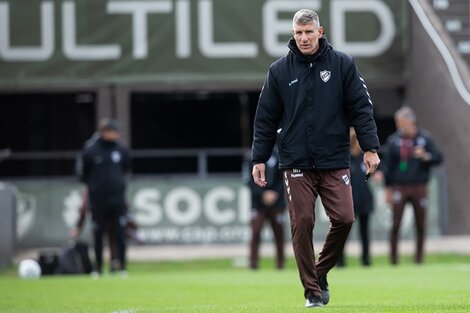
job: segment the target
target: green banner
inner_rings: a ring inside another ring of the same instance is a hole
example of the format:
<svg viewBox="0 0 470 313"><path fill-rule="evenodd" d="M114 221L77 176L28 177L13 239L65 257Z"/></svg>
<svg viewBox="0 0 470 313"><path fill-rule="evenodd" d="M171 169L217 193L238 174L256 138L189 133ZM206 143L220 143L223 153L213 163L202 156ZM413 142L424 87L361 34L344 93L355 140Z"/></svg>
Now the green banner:
<svg viewBox="0 0 470 313"><path fill-rule="evenodd" d="M287 52L286 44L290 36L292 15L297 9L307 7L318 11L328 39L334 47L354 56L361 71L369 82L401 81L403 74L403 64L406 42L403 29L407 26L406 1L400 0L274 0L270 1L254 0L225 1L219 0L36 0L2 0L0 4L0 86L27 86L36 84L127 83L189 84L194 82L221 83L261 83L271 62Z"/></svg>

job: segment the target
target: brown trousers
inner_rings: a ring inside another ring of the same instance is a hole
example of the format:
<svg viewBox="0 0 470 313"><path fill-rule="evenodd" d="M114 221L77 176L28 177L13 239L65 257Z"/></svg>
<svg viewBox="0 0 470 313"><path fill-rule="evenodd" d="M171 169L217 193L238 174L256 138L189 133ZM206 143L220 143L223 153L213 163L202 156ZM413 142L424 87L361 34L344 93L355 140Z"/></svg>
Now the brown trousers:
<svg viewBox="0 0 470 313"><path fill-rule="evenodd" d="M318 277L327 274L329 270L335 266L341 255L344 245L354 221L354 212L349 169L333 170L311 170L307 171L294 169L284 170L284 183L291 223L293 249L299 272L300 278L304 288L304 293L306 297L311 294L321 297L321 290L318 283ZM331 224L322 250L316 263L313 242L313 231L315 220L315 201L319 195Z"/></svg>
<svg viewBox="0 0 470 313"><path fill-rule="evenodd" d="M261 237L262 228L266 220L270 222L275 241L276 249L276 267L281 270L284 266L284 258L285 260L284 251L284 211L283 207L278 209L264 209L254 210L251 222L252 236L250 246L250 268L254 269L258 269L259 253L259 248Z"/></svg>
<svg viewBox="0 0 470 313"><path fill-rule="evenodd" d="M398 243L400 226L406 203L411 202L413 207L415 216L416 238L416 246L415 263L423 263L423 256L425 232L426 209L427 205L427 186L422 184L420 185L402 185L393 187L393 222L390 239L391 247L390 256L392 264L398 264Z"/></svg>

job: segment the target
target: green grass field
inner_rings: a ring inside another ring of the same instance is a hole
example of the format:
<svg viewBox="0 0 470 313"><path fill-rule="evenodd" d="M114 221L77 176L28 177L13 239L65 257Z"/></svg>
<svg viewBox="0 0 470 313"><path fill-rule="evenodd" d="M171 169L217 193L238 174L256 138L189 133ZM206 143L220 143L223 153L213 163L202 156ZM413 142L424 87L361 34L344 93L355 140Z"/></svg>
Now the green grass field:
<svg viewBox="0 0 470 313"><path fill-rule="evenodd" d="M384 257L373 258L373 267L361 268L354 259L349 259L347 268L332 270L329 275L331 302L321 309L304 309L303 292L293 260L289 260L287 268L282 271L274 270L271 260L263 259L260 270L255 272L242 268L233 268L231 260L147 263L130 263L128 278L105 275L97 279L86 276L49 276L31 281L18 279L14 267L0 272L0 312L7 313L45 312L49 313L64 312L112 313L189 312L219 313L224 312L257 312L284 313L314 310L331 312L470 312L470 256L444 255L428 256L425 266L414 265L408 257L398 267L391 267Z"/></svg>

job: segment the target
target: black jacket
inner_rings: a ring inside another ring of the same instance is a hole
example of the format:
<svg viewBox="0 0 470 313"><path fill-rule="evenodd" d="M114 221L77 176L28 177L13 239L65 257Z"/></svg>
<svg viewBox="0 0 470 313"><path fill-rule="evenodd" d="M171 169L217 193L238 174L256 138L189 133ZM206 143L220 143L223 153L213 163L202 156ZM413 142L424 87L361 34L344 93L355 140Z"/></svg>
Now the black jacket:
<svg viewBox="0 0 470 313"><path fill-rule="evenodd" d="M388 137L383 154L384 160L384 166L385 182L387 186L394 185L424 184L428 182L432 166L440 164L443 159L442 154L435 143L431 135L428 131L422 129L418 129L417 136L413 139L407 139L402 137L398 131ZM416 146L422 146L431 156L430 160L426 161L413 157L412 152Z"/></svg>
<svg viewBox="0 0 470 313"><path fill-rule="evenodd" d="M126 173L129 169L130 165L130 158L127 150L121 143L105 141L99 138L90 144L86 145L81 154L82 169L79 174L80 180L88 186L89 195L92 209L105 208L109 208L124 209L126 204L125 198L126 178Z"/></svg>
<svg viewBox="0 0 470 313"><path fill-rule="evenodd" d="M320 49L312 56L304 56L298 49L293 38L289 43L290 53L271 64L259 100L255 120L252 153L253 163L265 163L269 158L276 139L280 157L280 168L323 169L349 168L349 127L354 126L361 146L364 151L379 148L376 125L373 116L373 106L364 81L350 56L333 49L325 38L320 38Z"/></svg>

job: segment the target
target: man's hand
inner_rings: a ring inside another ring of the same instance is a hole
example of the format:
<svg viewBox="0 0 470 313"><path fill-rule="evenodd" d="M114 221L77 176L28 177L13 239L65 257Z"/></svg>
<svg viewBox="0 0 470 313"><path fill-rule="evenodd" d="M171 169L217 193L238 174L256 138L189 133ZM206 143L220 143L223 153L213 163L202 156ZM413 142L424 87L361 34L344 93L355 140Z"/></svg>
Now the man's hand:
<svg viewBox="0 0 470 313"><path fill-rule="evenodd" d="M378 167L380 163L380 159L377 153L375 152L368 151L364 153L363 162L364 162L366 169L366 175L370 176L374 174Z"/></svg>
<svg viewBox="0 0 470 313"><path fill-rule="evenodd" d="M267 184L266 180L265 179L265 164L263 163L258 163L253 166L252 174L255 184L256 184L261 187L265 187Z"/></svg>
<svg viewBox="0 0 470 313"><path fill-rule="evenodd" d="M430 153L426 151L424 147L418 146L417 145L414 149L414 157L419 159L425 162L430 161L431 157L432 157Z"/></svg>
<svg viewBox="0 0 470 313"><path fill-rule="evenodd" d="M272 190L265 190L262 194L262 200L263 204L267 207L272 207L276 202L279 198L279 194L276 191Z"/></svg>
<svg viewBox="0 0 470 313"><path fill-rule="evenodd" d="M81 231L82 230L78 227L74 227L69 230L69 237L73 239L75 239L80 235Z"/></svg>

